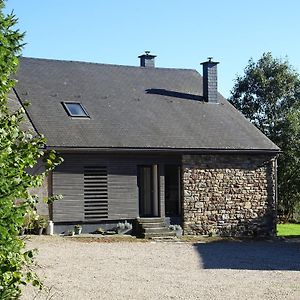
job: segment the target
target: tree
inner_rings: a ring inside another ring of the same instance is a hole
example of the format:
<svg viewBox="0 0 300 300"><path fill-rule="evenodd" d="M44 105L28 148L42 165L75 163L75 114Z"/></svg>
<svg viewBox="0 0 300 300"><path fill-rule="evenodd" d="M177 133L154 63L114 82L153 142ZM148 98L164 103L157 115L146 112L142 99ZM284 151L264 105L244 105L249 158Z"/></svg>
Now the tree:
<svg viewBox="0 0 300 300"><path fill-rule="evenodd" d="M268 137L281 148L282 152L278 160L278 206L279 212L283 212L288 219L293 215L297 203L300 203L300 138L300 82L299 75L289 63L287 59L284 60L275 58L269 52L263 54L261 58L256 62L250 59L244 71L244 76L237 76L229 101L238 109L257 127Z"/></svg>
<svg viewBox="0 0 300 300"><path fill-rule="evenodd" d="M285 120L282 121L282 125L277 144L281 147L282 153L279 157L278 162L278 192L279 204L278 208L280 214L286 221L292 219L295 213L299 215L300 195L300 172L299 174L300 166L300 110L297 108L291 108L289 112L286 113Z"/></svg>
<svg viewBox="0 0 300 300"><path fill-rule="evenodd" d="M14 28L17 23L17 19L13 13L6 15L3 13L4 5L4 1L0 0L0 299L16 299L20 297L21 293L21 285L30 282L41 287L41 283L33 272L30 271L30 266L33 262L33 251L25 251L25 244L19 237L19 231L22 226L26 212L35 205L35 197L29 193L28 189L42 185L45 176L59 161L53 152L47 154L42 150L45 145L45 139L41 136L22 130L21 125L24 118L24 108L11 112L8 105L8 96L15 83L11 76L17 71L18 61L18 56L21 52L23 46L22 41L24 34ZM30 174L30 170L43 156L45 160L46 171L42 174L34 175ZM16 204L16 199L23 199L19 205Z"/></svg>

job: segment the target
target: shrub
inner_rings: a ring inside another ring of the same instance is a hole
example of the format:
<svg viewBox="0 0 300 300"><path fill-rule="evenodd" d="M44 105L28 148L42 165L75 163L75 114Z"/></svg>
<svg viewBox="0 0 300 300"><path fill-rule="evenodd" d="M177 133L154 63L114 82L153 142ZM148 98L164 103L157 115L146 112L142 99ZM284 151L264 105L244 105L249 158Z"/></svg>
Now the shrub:
<svg viewBox="0 0 300 300"><path fill-rule="evenodd" d="M24 108L11 112L8 105L8 95L15 83L12 77L16 71L18 64L18 57L23 46L22 41L24 35L14 28L17 23L17 20L14 14L4 15L3 11L4 7L4 1L0 0L0 146L0 249L0 299L18 299L21 294L21 286L30 282L35 286L42 287L42 284L37 277L35 273L31 272L30 266L33 262L34 251L30 250L26 252L24 242L19 236L20 229L27 223L27 215L34 207L36 203L36 198L29 193L28 189L36 187L42 184L46 174L60 162L56 157L54 152L50 152L46 156L43 150L45 143L43 136L38 135L34 132L23 131L21 125L24 118ZM44 156L46 170L43 174L33 175L28 171ZM22 199L17 202L16 199ZM28 226L32 223L28 222Z"/></svg>

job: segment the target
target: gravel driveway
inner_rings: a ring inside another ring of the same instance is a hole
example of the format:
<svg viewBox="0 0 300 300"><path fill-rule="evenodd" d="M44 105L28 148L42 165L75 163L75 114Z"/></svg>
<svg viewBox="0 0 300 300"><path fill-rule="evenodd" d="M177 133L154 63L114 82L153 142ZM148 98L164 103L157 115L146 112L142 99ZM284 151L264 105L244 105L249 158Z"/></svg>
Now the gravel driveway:
<svg viewBox="0 0 300 300"><path fill-rule="evenodd" d="M38 271L45 283L51 290L47 293L40 294L35 298L33 288L26 288L22 299L70 299L74 300L99 299L221 299L300 299L300 240L278 241L219 242L207 243L149 242L121 242L109 243L85 242L58 237L48 237L33 237L27 243L30 248L39 248L38 262L39 266Z"/></svg>

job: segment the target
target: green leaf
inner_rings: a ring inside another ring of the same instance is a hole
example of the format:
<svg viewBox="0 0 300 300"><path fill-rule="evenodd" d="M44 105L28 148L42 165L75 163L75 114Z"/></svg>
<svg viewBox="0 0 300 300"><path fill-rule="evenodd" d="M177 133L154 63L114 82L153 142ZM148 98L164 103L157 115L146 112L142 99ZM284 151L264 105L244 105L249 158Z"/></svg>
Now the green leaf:
<svg viewBox="0 0 300 300"><path fill-rule="evenodd" d="M26 270L31 267L34 262L34 258L35 250L25 251L25 243L19 238L19 231L26 223L26 218L36 203L36 198L29 193L31 189L42 185L45 175L55 166L61 161L52 153L47 157L47 161L50 167L46 167L45 173L34 175L29 174L29 167L35 167L40 157L44 155L43 151L46 141L44 137L23 130L22 123L26 116L23 108L13 112L9 109L8 100L8 94L14 86L16 82L13 78L18 66L18 57L21 53L23 46L22 42L24 34L14 27L17 25L17 19L13 13L7 15L3 13L4 5L4 1L0 1L0 299L19 299L21 295L21 286L28 282L40 288L42 287L42 283L35 274L30 272L26 273Z"/></svg>

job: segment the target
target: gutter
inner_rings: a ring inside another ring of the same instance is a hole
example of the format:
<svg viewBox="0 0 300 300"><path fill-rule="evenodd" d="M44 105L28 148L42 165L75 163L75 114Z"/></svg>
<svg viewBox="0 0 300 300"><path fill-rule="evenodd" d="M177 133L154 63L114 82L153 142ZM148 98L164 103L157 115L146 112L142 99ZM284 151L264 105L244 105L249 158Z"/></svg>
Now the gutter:
<svg viewBox="0 0 300 300"><path fill-rule="evenodd" d="M157 153L163 153L168 154L166 153L187 154L264 154L277 155L283 152L279 149L228 149L206 148L145 148L111 147L94 147L58 146L46 146L45 150L56 150L60 152L71 152L75 153L82 152L92 152L115 153L150 153L148 152Z"/></svg>

